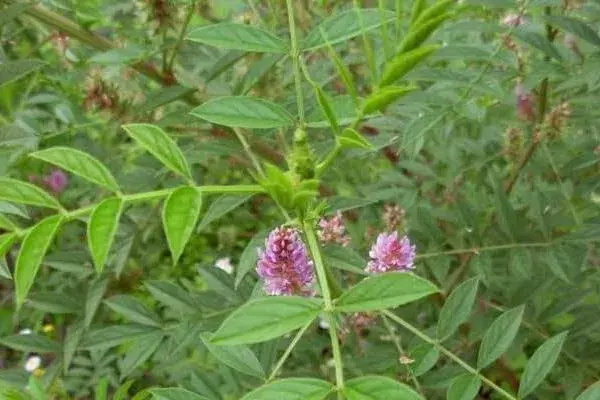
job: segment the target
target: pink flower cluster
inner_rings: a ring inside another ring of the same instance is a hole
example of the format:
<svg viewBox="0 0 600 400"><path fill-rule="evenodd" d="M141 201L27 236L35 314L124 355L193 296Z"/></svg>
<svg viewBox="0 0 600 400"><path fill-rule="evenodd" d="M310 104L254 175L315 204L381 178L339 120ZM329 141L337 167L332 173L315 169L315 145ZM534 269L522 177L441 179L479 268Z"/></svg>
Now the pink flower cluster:
<svg viewBox="0 0 600 400"><path fill-rule="evenodd" d="M324 243L338 243L345 247L349 244L350 238L347 234L342 215L339 210L334 216L328 219L326 218L320 218L319 225L320 229L318 232L319 240Z"/></svg>
<svg viewBox="0 0 600 400"><path fill-rule="evenodd" d="M256 271L264 282L264 291L270 295L312 295L314 291L311 288L314 278L313 262L310 258L308 251L299 233L295 228L281 226L271 231L265 242L265 248L258 250L259 256ZM370 259L365 269L368 273L405 272L414 269L414 262L416 254L416 246L412 244L407 236L399 237L398 232L380 233L372 247L369 253ZM321 228L319 236L323 242L337 242L343 245L347 244L343 222L339 213L331 219L322 219L319 224Z"/></svg>
<svg viewBox="0 0 600 400"><path fill-rule="evenodd" d="M380 273L392 271L407 271L414 268L414 261L416 254L416 246L411 244L409 238L405 236L399 239L397 231L390 234L381 233L372 247L369 253L371 259L367 265L366 271L373 273Z"/></svg>
<svg viewBox="0 0 600 400"><path fill-rule="evenodd" d="M265 251L259 249L259 258L256 270L258 274L264 281L264 291L270 295L292 295L297 294L306 295L311 293L310 287L314 279L313 263L308 254L306 247L297 230L289 227L278 227L270 233L265 242Z"/></svg>

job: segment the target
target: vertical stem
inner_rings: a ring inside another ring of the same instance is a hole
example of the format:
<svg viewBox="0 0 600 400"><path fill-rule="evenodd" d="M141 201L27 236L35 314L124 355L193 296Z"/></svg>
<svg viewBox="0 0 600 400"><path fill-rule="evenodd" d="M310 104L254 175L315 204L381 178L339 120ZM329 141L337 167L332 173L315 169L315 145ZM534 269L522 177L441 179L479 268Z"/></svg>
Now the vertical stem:
<svg viewBox="0 0 600 400"><path fill-rule="evenodd" d="M163 49L162 60L162 74L167 73L168 62L168 58L167 37L167 28L164 28L163 32L162 33L162 45Z"/></svg>
<svg viewBox="0 0 600 400"><path fill-rule="evenodd" d="M358 0L353 1L355 11L361 28L363 42L371 76L373 86L378 83L378 73L373 50L370 42L364 29L364 25L363 23L362 16L359 11L360 7Z"/></svg>
<svg viewBox="0 0 600 400"><path fill-rule="evenodd" d="M560 189L566 202L569 209L573 217L575 223L578 227L582 224L581 220L570 199L566 189L564 185L557 166L551 153L546 143L542 143L541 145L547 157L552 169L555 176L559 184Z"/></svg>
<svg viewBox="0 0 600 400"><path fill-rule="evenodd" d="M379 11L382 24L381 25L381 33L383 37L383 46L385 57L385 62L391 58L392 49L391 44L389 38L388 28L386 23L384 23L385 11L385 0L379 0Z"/></svg>
<svg viewBox="0 0 600 400"><path fill-rule="evenodd" d="M304 231L307 237L308 245L314 260L315 267L323 298L324 297L325 311L330 313L333 309L331 294L327 282L327 278L323 260L320 251L317 238L313 227L310 222L304 222Z"/></svg>
<svg viewBox="0 0 600 400"><path fill-rule="evenodd" d="M303 127L305 123L304 110L304 102L302 90L301 73L299 62L300 53L299 51L298 44L292 0L286 0L288 16L291 46L290 56L292 60L294 71L296 97L300 126Z"/></svg>
<svg viewBox="0 0 600 400"><path fill-rule="evenodd" d="M549 93L549 83L548 78L544 78L540 85L539 96L539 103L538 122L542 123L546 113ZM551 25L547 24L545 26L547 39L551 42L553 42L555 34ZM544 8L545 15L551 15L551 7L548 6ZM549 57L547 55L544 60L549 61Z"/></svg>
<svg viewBox="0 0 600 400"><path fill-rule="evenodd" d="M277 6L274 2L274 0L268 0L269 15L271 16L270 21L271 28L274 29L277 27L279 19L278 10Z"/></svg>
<svg viewBox="0 0 600 400"><path fill-rule="evenodd" d="M343 364L336 327L336 321L333 309L331 294L328 286L327 275L320 251L316 235L314 229L310 221L305 221L304 225L304 229L307 239L309 248L313 258L325 305L325 313L329 327L329 331L335 367L336 383L338 396L338 400L343 400L344 379L343 372Z"/></svg>
<svg viewBox="0 0 600 400"><path fill-rule="evenodd" d="M183 42L187 28L193 16L196 5L196 1L192 1L189 7L184 23L182 27L176 43L172 50L171 56L167 65L167 71L171 71L173 67L176 57Z"/></svg>
<svg viewBox="0 0 600 400"><path fill-rule="evenodd" d="M396 40L399 41L401 36L401 25L403 17L403 7L404 5L403 0L396 0L395 4L396 12L396 25L395 23L396 29Z"/></svg>

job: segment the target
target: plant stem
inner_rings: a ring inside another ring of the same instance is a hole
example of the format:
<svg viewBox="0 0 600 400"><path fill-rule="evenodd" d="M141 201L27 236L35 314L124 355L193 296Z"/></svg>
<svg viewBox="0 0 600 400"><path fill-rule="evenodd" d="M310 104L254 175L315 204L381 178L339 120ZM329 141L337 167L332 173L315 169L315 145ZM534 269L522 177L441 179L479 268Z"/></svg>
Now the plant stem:
<svg viewBox="0 0 600 400"><path fill-rule="evenodd" d="M307 238L309 248L313 258L325 306L324 310L329 326L329 331L335 367L336 383L337 391L339 400L343 400L344 381L343 370L343 364L336 327L336 322L331 295L328 284L327 275L320 251L317 237L310 221L304 221L304 232Z"/></svg>
<svg viewBox="0 0 600 400"><path fill-rule="evenodd" d="M327 155L325 159L321 163L317 165L316 170L316 176L319 177L323 174L332 163L337 156L340 152L342 147L336 137L336 141L334 147Z"/></svg>
<svg viewBox="0 0 600 400"><path fill-rule="evenodd" d="M503 397L509 400L518 400L516 397L506 391L484 376L479 372L443 346L437 341L428 336L420 330L388 310L384 310L382 313L424 341L436 347L439 351L462 367L463 368L472 374L478 377L481 381L494 390Z"/></svg>
<svg viewBox="0 0 600 400"><path fill-rule="evenodd" d="M542 139L541 134L534 132L532 142L528 148L506 183L504 190L507 196L511 193L522 171L533 156L538 148ZM540 97L539 120L543 122L548 100L548 82L547 78L542 81L540 88ZM450 291L460 282L467 271L468 266L473 254L469 254L459 267L449 286ZM550 25L546 24L546 28L547 38L551 43L554 39L555 34ZM466 93L469 93L475 83L481 79L482 75L481 73L477 79L473 81L473 85L470 85ZM520 15L524 14L529 1L526 1L521 10ZM550 14L550 7L545 7L546 14ZM508 31L508 36L513 32L514 25ZM494 53L497 53L502 48L500 44ZM482 72L485 72L490 64L488 62ZM489 228L489 221L487 226L484 230L484 234ZM550 60L547 56L545 60Z"/></svg>
<svg viewBox="0 0 600 400"><path fill-rule="evenodd" d="M561 351L561 355L570 360L577 365L581 365L589 371L594 377L596 380L598 377L598 370L593 366L585 362L567 350L563 348ZM522 325L529 329L541 338L546 340L551 338L551 336L536 326L533 322L523 319L522 321ZM502 313L508 311L508 309L502 306L489 301L485 299L479 299L485 306Z"/></svg>
<svg viewBox="0 0 600 400"><path fill-rule="evenodd" d="M239 128L233 128L234 133L242 145L244 150L248 156L251 160L256 170L261 177L261 178L265 178L265 174L257 157L253 152L249 144L244 135Z"/></svg>
<svg viewBox="0 0 600 400"><path fill-rule="evenodd" d="M390 59L393 51L389 38L389 34L387 25L384 20L385 14L385 0L378 0L378 6L380 15L381 23L381 33L383 37L383 48L386 61Z"/></svg>
<svg viewBox="0 0 600 400"><path fill-rule="evenodd" d="M306 331L309 328L313 321L311 320L306 324L298 331L296 335L290 343L282 356L279 360L266 381L267 383L271 381L275 378L289 356L300 339Z"/></svg>
<svg viewBox="0 0 600 400"><path fill-rule="evenodd" d="M480 247L475 247L467 249L457 249L446 251L426 253L416 255L415 259L420 259L448 255L464 254L468 253L475 254L479 254L480 252L502 250L516 248L539 247L548 247L554 245L554 242L532 242L530 243L514 243L510 244L496 245Z"/></svg>
<svg viewBox="0 0 600 400"><path fill-rule="evenodd" d="M196 1L192 1L187 12L184 22L177 40L172 50L171 56L166 66L166 71L172 71L175 60L185 37L186 32L190 22L193 16L196 5Z"/></svg>
<svg viewBox="0 0 600 400"><path fill-rule="evenodd" d="M371 76L372 84L373 85L377 84L378 80L378 73L373 50L369 39L364 29L364 25L363 21L362 16L359 11L360 7L358 0L354 0L353 3L356 14L356 18L358 19L361 30L364 48L366 54Z"/></svg>
<svg viewBox="0 0 600 400"><path fill-rule="evenodd" d="M304 102L302 90L301 73L299 61L300 53L298 46L298 44L292 0L286 0L288 16L291 46L290 55L294 70L296 97L300 126L304 127L305 123L304 110Z"/></svg>
<svg viewBox="0 0 600 400"><path fill-rule="evenodd" d="M308 245L314 260L315 267L323 298L324 297L325 311L330 313L333 309L332 299L327 280L325 269L318 242L317 237L310 221L306 221L304 224L304 231L307 237Z"/></svg>
<svg viewBox="0 0 600 400"><path fill-rule="evenodd" d="M117 47L113 42L103 37L88 31L69 19L62 16L52 11L41 5L35 5L28 8L25 13L34 18L65 33L65 34L101 51L106 51ZM140 62L132 65L137 71L162 84L164 84L168 81L166 76L159 72L157 68L150 64L144 62Z"/></svg>
<svg viewBox="0 0 600 400"><path fill-rule="evenodd" d="M215 185L208 185L204 186L195 186L199 192L208 194L215 193L265 193L264 188L258 185L231 185L227 186ZM132 203L160 199L166 197L173 192L176 188L168 188L142 193L123 195L119 193L119 197L126 203ZM60 211L68 221L75 220L91 213L98 204L69 211L62 209ZM32 227L16 232L20 238L28 234Z"/></svg>
<svg viewBox="0 0 600 400"><path fill-rule="evenodd" d="M546 143L542 143L542 147L546 156L547 157L558 183L564 198L573 217L574 221L577 226L581 226L582 222L575 208L570 200L566 189L564 185L559 171L552 155Z"/></svg>
<svg viewBox="0 0 600 400"><path fill-rule="evenodd" d="M260 14L260 13L255 4L253 0L248 0L248 4L250 8L254 14L257 20L260 24L261 25L266 25Z"/></svg>
<svg viewBox="0 0 600 400"><path fill-rule="evenodd" d="M386 316L382 314L382 318L391 337L398 351L400 357L402 357L405 353L402 347L400 339L396 334L393 327ZM412 370L408 364L403 364L409 376L418 392L422 395L425 396L424 392Z"/></svg>
<svg viewBox="0 0 600 400"><path fill-rule="evenodd" d="M403 0L396 0L395 3L396 21L395 25L396 29L395 35L396 33L396 41L399 42L402 36L401 35L402 31L401 27L402 19L403 21L404 12L403 8L404 4Z"/></svg>

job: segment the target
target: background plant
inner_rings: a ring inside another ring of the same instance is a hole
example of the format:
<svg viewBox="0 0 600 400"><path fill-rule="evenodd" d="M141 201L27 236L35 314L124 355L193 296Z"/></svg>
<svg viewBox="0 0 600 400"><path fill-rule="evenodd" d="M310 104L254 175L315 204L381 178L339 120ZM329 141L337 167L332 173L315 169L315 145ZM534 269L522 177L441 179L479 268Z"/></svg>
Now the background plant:
<svg viewBox="0 0 600 400"><path fill-rule="evenodd" d="M598 3L484 1L455 2L345 1L153 1L125 2L101 1L2 4L0 86L3 124L0 133L0 286L2 301L0 393L6 398L195 399L341 398L346 399L600 398L598 347L598 133L595 124L598 83ZM314 267L314 296L266 296L254 270L266 235L280 225L296 231ZM415 271L366 274L369 251L379 232L405 232L416 246Z"/></svg>

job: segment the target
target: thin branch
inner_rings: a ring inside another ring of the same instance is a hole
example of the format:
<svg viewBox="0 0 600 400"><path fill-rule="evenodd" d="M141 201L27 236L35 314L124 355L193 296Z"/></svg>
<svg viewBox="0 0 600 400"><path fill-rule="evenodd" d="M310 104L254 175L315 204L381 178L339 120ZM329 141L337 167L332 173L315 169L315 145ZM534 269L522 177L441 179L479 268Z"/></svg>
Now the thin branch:
<svg viewBox="0 0 600 400"><path fill-rule="evenodd" d="M290 57L291 57L294 70L296 97L300 126L303 127L305 123L304 108L304 100L302 90L301 73L299 61L300 53L298 46L298 42L292 0L286 0L288 15L289 26L291 46Z"/></svg>
<svg viewBox="0 0 600 400"><path fill-rule="evenodd" d="M390 335L396 347L400 357L404 356L405 352L402 347L400 338L396 334L393 327L386 316L382 314L382 318ZM400 362L404 365L408 375L413 383L418 392L422 395L425 396L421 386L417 378L414 374L412 368L407 364Z"/></svg>
<svg viewBox="0 0 600 400"><path fill-rule="evenodd" d="M547 247L551 246L555 244L554 242L532 242L528 243L514 243L508 244L477 247L462 249L457 249L446 251L426 253L416 255L415 259L420 259L427 258L450 255L466 254L477 255L481 252L490 251L503 250L515 248L540 247Z"/></svg>
<svg viewBox="0 0 600 400"><path fill-rule="evenodd" d="M275 379L280 369L281 369L293 350L303 335L306 331L311 325L313 321L311 320L306 324L298 331L296 335L290 343L282 356L276 365L273 369L266 382L269 382Z"/></svg>
<svg viewBox="0 0 600 400"><path fill-rule="evenodd" d="M26 14L82 42L101 51L107 51L118 47L113 42L82 27L69 19L48 9L41 5L34 5L25 11ZM154 65L144 62L139 62L132 65L135 70L147 76L151 79L162 84L171 84L173 79L161 73ZM195 101L196 105L199 102Z"/></svg>
<svg viewBox="0 0 600 400"><path fill-rule="evenodd" d="M173 47L171 56L166 66L166 71L172 71L175 60L178 54L179 50L183 43L187 29L192 18L194 14L194 11L196 7L196 2L192 1L190 5L182 27L179 35L177 41Z"/></svg>
<svg viewBox="0 0 600 400"><path fill-rule="evenodd" d="M439 351L462 367L467 371L476 376L485 384L494 390L503 397L509 400L518 400L517 398L503 389L487 378L474 368L472 367L442 345L437 341L427 335L417 328L410 324L408 322L387 310L384 310L382 313L424 341L436 347Z"/></svg>

